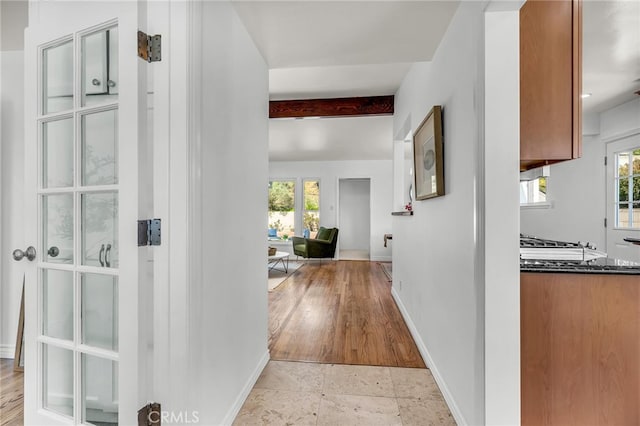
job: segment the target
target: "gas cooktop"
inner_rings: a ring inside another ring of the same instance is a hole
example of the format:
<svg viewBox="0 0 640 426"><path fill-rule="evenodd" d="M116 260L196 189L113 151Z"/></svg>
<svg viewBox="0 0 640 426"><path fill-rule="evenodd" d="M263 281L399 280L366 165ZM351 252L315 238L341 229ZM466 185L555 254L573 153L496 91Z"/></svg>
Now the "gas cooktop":
<svg viewBox="0 0 640 426"><path fill-rule="evenodd" d="M599 258L606 257L606 253L597 251L594 246L589 243L576 242L578 243L538 238L531 236L520 234L520 259L527 259L550 260L587 261Z"/></svg>

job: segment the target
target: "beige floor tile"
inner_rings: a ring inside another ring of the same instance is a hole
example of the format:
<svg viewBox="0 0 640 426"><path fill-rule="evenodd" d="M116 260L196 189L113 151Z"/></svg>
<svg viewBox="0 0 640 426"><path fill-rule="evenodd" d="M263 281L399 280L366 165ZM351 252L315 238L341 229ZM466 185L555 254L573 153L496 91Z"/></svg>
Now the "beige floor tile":
<svg viewBox="0 0 640 426"><path fill-rule="evenodd" d="M403 398L398 398L397 401L399 408L403 426L455 426L456 424L444 400L445 399Z"/></svg>
<svg viewBox="0 0 640 426"><path fill-rule="evenodd" d="M318 415L318 426L333 426L344 425L353 426L364 425L368 426L381 425L389 426L396 425L402 425L396 398L364 396L331 394L324 394L321 400Z"/></svg>
<svg viewBox="0 0 640 426"><path fill-rule="evenodd" d="M316 425L320 397L320 393L295 391L285 391L265 389L253 389L232 425Z"/></svg>
<svg viewBox="0 0 640 426"><path fill-rule="evenodd" d="M372 396L395 397L393 385L388 367L361 366L349 365L328 365L326 371L323 392L329 394L356 395Z"/></svg>
<svg viewBox="0 0 640 426"><path fill-rule="evenodd" d="M322 389L326 365L322 364L297 362L270 361L262 373L254 388L259 389L285 390L292 391L314 391L319 393Z"/></svg>
<svg viewBox="0 0 640 426"><path fill-rule="evenodd" d="M443 397L429 369L405 368L399 368L391 367L389 368L395 391L395 395L400 398L419 398L442 399Z"/></svg>

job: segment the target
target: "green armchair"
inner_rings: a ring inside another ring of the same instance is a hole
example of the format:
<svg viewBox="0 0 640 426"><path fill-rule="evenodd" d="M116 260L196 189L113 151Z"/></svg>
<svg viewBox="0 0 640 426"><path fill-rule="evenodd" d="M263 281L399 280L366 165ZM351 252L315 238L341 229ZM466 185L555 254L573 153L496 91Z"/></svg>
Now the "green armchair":
<svg viewBox="0 0 640 426"><path fill-rule="evenodd" d="M333 258L335 255L338 233L338 228L328 228L320 227L318 232L315 238L292 237L293 250L295 255L304 257L305 258Z"/></svg>

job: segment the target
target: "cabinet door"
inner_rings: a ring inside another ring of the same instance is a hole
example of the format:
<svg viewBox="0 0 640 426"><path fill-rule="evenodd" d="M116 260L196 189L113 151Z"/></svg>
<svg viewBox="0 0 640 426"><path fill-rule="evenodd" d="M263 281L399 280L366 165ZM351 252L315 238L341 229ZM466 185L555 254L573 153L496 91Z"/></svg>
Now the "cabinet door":
<svg viewBox="0 0 640 426"><path fill-rule="evenodd" d="M520 90L521 118L520 126L521 130L521 169L580 157L581 151L581 0L562 0L558 1L536 0L528 0L520 11L520 68L521 86Z"/></svg>

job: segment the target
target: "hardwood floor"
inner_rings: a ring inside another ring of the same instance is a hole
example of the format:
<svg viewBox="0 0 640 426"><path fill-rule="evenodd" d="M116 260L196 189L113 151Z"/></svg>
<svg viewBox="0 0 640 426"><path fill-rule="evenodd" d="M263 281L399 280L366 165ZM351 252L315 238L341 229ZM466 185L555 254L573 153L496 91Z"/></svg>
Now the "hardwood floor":
<svg viewBox="0 0 640 426"><path fill-rule="evenodd" d="M300 269L289 279L269 294L269 346L272 360L307 361L324 363L426 368L406 325L391 295L391 287L380 265L374 262L354 261L311 262Z"/></svg>
<svg viewBox="0 0 640 426"><path fill-rule="evenodd" d="M13 359L0 359L0 425L4 426L7 425L23 425L23 372L13 372Z"/></svg>

